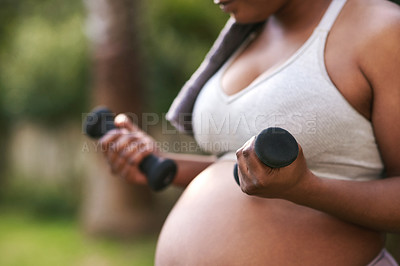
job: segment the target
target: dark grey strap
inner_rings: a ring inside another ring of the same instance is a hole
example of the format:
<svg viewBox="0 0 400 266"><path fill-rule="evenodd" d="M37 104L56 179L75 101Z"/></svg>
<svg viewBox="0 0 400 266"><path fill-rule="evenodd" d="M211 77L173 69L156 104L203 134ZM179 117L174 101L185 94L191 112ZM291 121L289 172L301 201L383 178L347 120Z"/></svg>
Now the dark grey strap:
<svg viewBox="0 0 400 266"><path fill-rule="evenodd" d="M236 50L249 34L265 23L249 24L237 24L231 17L226 24L198 69L194 73L191 77L185 84L173 102L166 116L166 117L179 131L192 134L192 112L195 101L200 91L204 85Z"/></svg>

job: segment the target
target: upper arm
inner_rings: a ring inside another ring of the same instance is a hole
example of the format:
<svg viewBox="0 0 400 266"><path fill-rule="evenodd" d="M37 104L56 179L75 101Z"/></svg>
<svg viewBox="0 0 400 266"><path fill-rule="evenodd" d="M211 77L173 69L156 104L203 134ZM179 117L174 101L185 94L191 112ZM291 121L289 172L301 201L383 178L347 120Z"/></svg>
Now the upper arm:
<svg viewBox="0 0 400 266"><path fill-rule="evenodd" d="M371 118L377 143L384 163L387 176L400 176L400 8L395 12L391 12L389 18L381 17L384 21L377 26L376 30L363 48L360 63L360 67L371 85L373 92L372 114Z"/></svg>

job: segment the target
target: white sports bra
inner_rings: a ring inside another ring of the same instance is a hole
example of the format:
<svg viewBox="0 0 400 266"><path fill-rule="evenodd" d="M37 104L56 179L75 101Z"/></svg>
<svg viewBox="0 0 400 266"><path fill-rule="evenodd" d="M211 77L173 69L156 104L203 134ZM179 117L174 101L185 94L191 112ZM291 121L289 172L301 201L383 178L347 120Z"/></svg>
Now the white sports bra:
<svg viewBox="0 0 400 266"><path fill-rule="evenodd" d="M324 49L328 33L346 1L347 0L333 0L316 29L306 42L283 64L276 68L261 75L248 86L236 94L229 96L224 93L221 86L221 77L226 69L245 46L245 42L205 85L196 100L193 112L193 128L195 138L201 148L208 152L218 155L224 155L224 158L236 160L235 151L239 148L249 139L267 127L281 127L291 132L302 147L310 170L320 177L341 179L364 180L376 179L382 176L383 165L375 139L371 123L360 114L351 106L337 89L328 76L324 60Z"/></svg>

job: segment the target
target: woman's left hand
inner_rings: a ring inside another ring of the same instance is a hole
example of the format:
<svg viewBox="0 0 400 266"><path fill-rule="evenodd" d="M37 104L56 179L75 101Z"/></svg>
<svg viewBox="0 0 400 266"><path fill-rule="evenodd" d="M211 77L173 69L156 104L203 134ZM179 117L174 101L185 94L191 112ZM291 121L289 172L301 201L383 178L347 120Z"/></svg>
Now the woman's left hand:
<svg viewBox="0 0 400 266"><path fill-rule="evenodd" d="M249 195L253 195L266 198L279 198L291 200L302 194L307 187L307 184L311 176L304 157L301 146L299 144L299 153L297 158L294 162L287 166L282 168L272 168L267 166L259 160L255 152L254 147L256 138L254 136L244 144L236 153L238 165L238 172L242 191Z"/></svg>

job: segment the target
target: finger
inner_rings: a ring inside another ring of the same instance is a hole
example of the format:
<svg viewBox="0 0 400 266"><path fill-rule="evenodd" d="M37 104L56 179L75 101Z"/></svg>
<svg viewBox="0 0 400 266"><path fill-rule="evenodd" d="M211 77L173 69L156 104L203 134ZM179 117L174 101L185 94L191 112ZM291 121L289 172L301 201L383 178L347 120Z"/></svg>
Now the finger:
<svg viewBox="0 0 400 266"><path fill-rule="evenodd" d="M113 174L119 174L121 170L124 166L126 163L125 159L121 157L116 153L112 153L107 155L107 158Z"/></svg>
<svg viewBox="0 0 400 266"><path fill-rule="evenodd" d="M251 140L250 138L247 142L246 140L246 143L236 151L236 156L238 160L241 160L243 156L246 156L243 153L243 151L248 145Z"/></svg>
<svg viewBox="0 0 400 266"><path fill-rule="evenodd" d="M120 153L120 156L124 157L127 161L129 164L129 158L139 151L140 142L134 141L132 141L128 143L127 144L124 148Z"/></svg>
<svg viewBox="0 0 400 266"><path fill-rule="evenodd" d="M120 174L124 179L128 179L129 175L131 171L132 166L128 164L125 164L122 169Z"/></svg>
<svg viewBox="0 0 400 266"><path fill-rule="evenodd" d="M120 152L121 156L122 156L126 157L129 162L129 158L130 158L134 157L136 153L139 153L148 150L153 153L155 152L155 146L153 142L143 134L139 132L135 132L135 133L129 135L129 140L125 143L123 148Z"/></svg>
<svg viewBox="0 0 400 266"><path fill-rule="evenodd" d="M247 161L249 156L251 152L250 153L251 144L254 138L255 137L251 137L236 153L239 171L246 175L248 174L248 166Z"/></svg>
<svg viewBox="0 0 400 266"><path fill-rule="evenodd" d="M256 154L254 149L256 137L254 136L245 143L238 153L238 165L240 174L239 175L241 187L244 192L251 192L251 190L259 185L260 181L257 177L264 171L262 168L263 167L262 163L258 158Z"/></svg>
<svg viewBox="0 0 400 266"><path fill-rule="evenodd" d="M102 151L106 151L105 152L109 151L110 147L112 147L120 136L121 136L121 131L118 129L114 129L110 131L101 138L100 137L99 143L102 149Z"/></svg>
<svg viewBox="0 0 400 266"><path fill-rule="evenodd" d="M253 152L254 154L254 145L255 139L256 137L254 136L248 140L243 146L242 149L242 153L245 158L249 157Z"/></svg>
<svg viewBox="0 0 400 266"><path fill-rule="evenodd" d="M260 161L255 151L255 143L256 137L254 137L248 141L246 146L244 147L243 152L244 155L246 159L246 162L249 173L252 174L256 173L260 171L264 171L263 169L269 166L267 166Z"/></svg>
<svg viewBox="0 0 400 266"><path fill-rule="evenodd" d="M246 176L248 171L247 167L246 160L243 155L243 147L236 151L237 160L238 174L240 186L242 187L243 184L245 184L247 179L244 177Z"/></svg>
<svg viewBox="0 0 400 266"><path fill-rule="evenodd" d="M114 124L119 128L123 128L127 129L132 132L136 132L140 130L137 125L134 124L129 118L126 114L120 114L116 116L114 120Z"/></svg>
<svg viewBox="0 0 400 266"><path fill-rule="evenodd" d="M142 143L136 148L138 148L137 152L131 155L128 160L128 163L132 165L139 165L142 161L142 160L148 156L153 153L153 145Z"/></svg>
<svg viewBox="0 0 400 266"><path fill-rule="evenodd" d="M122 177L127 180L138 184L147 184L147 180L146 178L140 171L136 166L131 166L133 165L126 164L121 171L121 177Z"/></svg>
<svg viewBox="0 0 400 266"><path fill-rule="evenodd" d="M118 154L123 157L124 157L124 154L128 152L129 152L130 148L132 145L137 143L138 141L138 139L136 135L134 134L123 134L116 140L115 145L115 147L114 152L120 153Z"/></svg>

